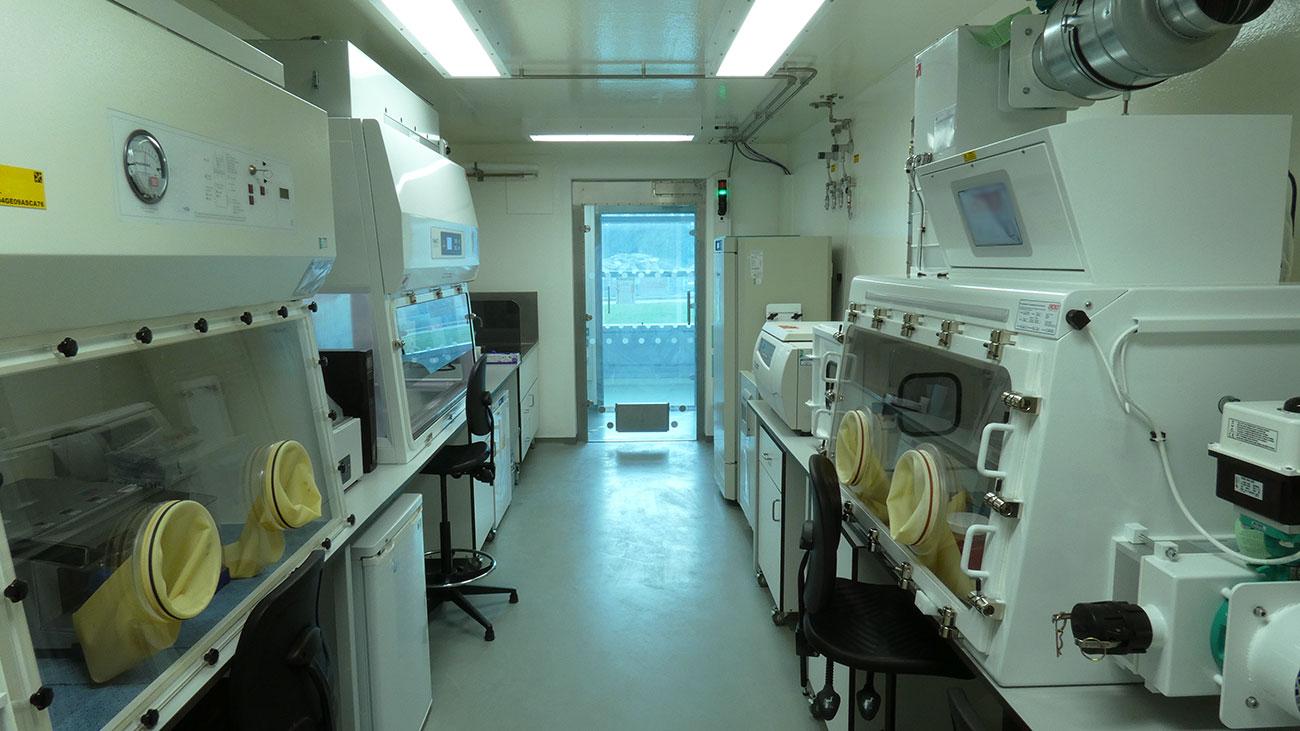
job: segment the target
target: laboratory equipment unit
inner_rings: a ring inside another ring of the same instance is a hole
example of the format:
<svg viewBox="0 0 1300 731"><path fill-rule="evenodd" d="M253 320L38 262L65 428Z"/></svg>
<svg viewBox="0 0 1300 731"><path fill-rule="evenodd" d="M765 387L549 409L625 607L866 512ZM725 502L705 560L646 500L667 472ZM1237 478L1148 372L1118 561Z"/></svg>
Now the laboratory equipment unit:
<svg viewBox="0 0 1300 731"><path fill-rule="evenodd" d="M363 641L357 653L357 681L363 692L356 693L365 729L421 729L432 706L432 682L429 655L430 644L424 586L424 557L422 497L416 494L403 494L399 496L348 548L350 559L357 568L357 587L354 593L356 636Z"/></svg>
<svg viewBox="0 0 1300 731"><path fill-rule="evenodd" d="M318 299L317 336L323 349L373 351L377 393L375 435L377 462L405 464L426 448L446 440L458 425L461 401L474 359L474 338L467 283L476 277L479 263L478 225L464 170L444 155L435 112L350 44L327 41L258 41L258 46L285 63L286 88L328 111L338 257Z"/></svg>
<svg viewBox="0 0 1300 731"><path fill-rule="evenodd" d="M324 112L145 18L104 0L70 0L58 3L22 3L0 30L10 60L0 72L7 99L0 111L0 160L9 181L19 165L26 178L22 194L0 200L2 294L7 313L0 328L0 520L0 581L7 599L0 608L0 662L5 695L0 726L20 729L121 728L172 723L233 656L247 613L340 527L341 487L311 321L311 297L334 261L327 125Z"/></svg>
<svg viewBox="0 0 1300 731"><path fill-rule="evenodd" d="M843 357L843 326L841 322L816 323L813 328L813 376L809 385L808 402L812 435L821 441L833 438L831 427L834 412L835 386Z"/></svg>
<svg viewBox="0 0 1300 731"><path fill-rule="evenodd" d="M765 323L756 342L753 354L752 373L762 398L783 420L792 429L803 434L812 432L810 394L815 376L813 349L814 326L822 323L773 321Z"/></svg>
<svg viewBox="0 0 1300 731"><path fill-rule="evenodd" d="M823 321L829 317L832 270L829 238L804 236L730 236L716 239L714 246L715 259L712 320L712 333L714 480L725 499L736 500L738 428L737 380L741 367L754 351L755 344L768 316L768 305L777 303L795 305L801 312L800 320Z"/></svg>
<svg viewBox="0 0 1300 731"><path fill-rule="evenodd" d="M1243 663L1275 673L1233 672L1234 618L1256 606L1270 614L1281 600L1229 600L1226 659L1220 671L1211 637L1215 612L1227 594L1296 591L1290 581L1253 589L1295 551L1287 515L1263 506L1287 483L1259 471L1295 463L1258 457L1284 445L1285 403L1255 404L1294 388L1289 367L1300 355L1300 289L1278 285L1290 120L1282 116L1124 116L1079 120L1034 131L919 166L914 174L949 269L947 277L856 277L849 292L831 443L842 484L857 497L854 514L877 550L947 636L956 637L993 682L1003 687L1138 683L1169 696L1223 694L1223 722L1239 727L1238 710L1259 725L1280 725L1267 713L1245 714L1280 694L1277 678L1297 676L1254 644ZM1149 606L1149 642L1101 632L1130 614L1127 605ZM1256 528L1284 548L1242 556L1251 545L1232 507L1242 505ZM1069 622L1080 652L1063 652L1041 628L1055 621L1063 644ZM1292 632L1290 622L1268 629L1274 642ZM1205 446L1217 440L1219 462L1216 498L1216 466ZM1188 206L1188 200L1215 200L1216 206ZM1272 685L1247 692L1240 684Z"/></svg>

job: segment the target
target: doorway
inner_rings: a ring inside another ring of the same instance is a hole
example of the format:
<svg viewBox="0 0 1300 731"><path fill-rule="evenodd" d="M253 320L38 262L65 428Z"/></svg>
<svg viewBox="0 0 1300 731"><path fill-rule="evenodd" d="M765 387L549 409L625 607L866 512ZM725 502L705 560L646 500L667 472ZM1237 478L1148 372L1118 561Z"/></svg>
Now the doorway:
<svg viewBox="0 0 1300 731"><path fill-rule="evenodd" d="M700 300L703 246L701 205L676 201L656 204L590 203L581 205L583 307L581 329L585 368L579 368L580 427L588 441L693 441L702 433L703 374L703 335Z"/></svg>

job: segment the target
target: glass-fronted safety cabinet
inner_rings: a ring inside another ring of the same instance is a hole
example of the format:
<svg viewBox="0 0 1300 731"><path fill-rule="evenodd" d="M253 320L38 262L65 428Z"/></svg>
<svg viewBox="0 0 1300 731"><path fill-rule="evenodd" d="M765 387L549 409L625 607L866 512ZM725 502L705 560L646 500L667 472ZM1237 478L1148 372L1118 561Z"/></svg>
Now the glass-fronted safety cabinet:
<svg viewBox="0 0 1300 731"><path fill-rule="evenodd" d="M983 496L996 490L996 477L985 466L999 462L1004 434L998 427L1010 418L1001 396L1012 388L1010 374L998 363L967 358L851 323L847 326L832 430L832 451L841 482L859 499L879 528L901 548L919 580L932 584L941 599L957 608L978 588L995 542L987 530L990 512Z"/></svg>
<svg viewBox="0 0 1300 731"><path fill-rule="evenodd" d="M339 501L338 476L328 466L324 394L304 307L295 314L149 346L118 348L98 356L88 348L78 355L25 368L8 357L0 373L0 516L30 638L40 682L56 699L48 708L54 729L107 728L145 692L155 697L204 666L202 658L228 634L245 613L333 529Z"/></svg>

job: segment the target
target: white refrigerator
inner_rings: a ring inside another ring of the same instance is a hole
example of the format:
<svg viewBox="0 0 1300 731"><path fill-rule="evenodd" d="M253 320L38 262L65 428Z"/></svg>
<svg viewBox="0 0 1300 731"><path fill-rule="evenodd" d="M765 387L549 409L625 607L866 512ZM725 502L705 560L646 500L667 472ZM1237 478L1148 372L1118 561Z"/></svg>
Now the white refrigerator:
<svg viewBox="0 0 1300 731"><path fill-rule="evenodd" d="M830 320L832 271L830 238L826 237L796 236L730 236L716 239L714 245L714 270L712 339L714 479L725 499L735 500L737 493L738 427L738 371L749 368L756 341L764 323L768 304L801 304L804 321Z"/></svg>
<svg viewBox="0 0 1300 731"><path fill-rule="evenodd" d="M357 648L358 690L362 728L380 731L423 728L432 704L432 688L429 635L425 592L422 500L419 494L403 494L348 547L350 558L359 570L355 598L356 641L364 644Z"/></svg>

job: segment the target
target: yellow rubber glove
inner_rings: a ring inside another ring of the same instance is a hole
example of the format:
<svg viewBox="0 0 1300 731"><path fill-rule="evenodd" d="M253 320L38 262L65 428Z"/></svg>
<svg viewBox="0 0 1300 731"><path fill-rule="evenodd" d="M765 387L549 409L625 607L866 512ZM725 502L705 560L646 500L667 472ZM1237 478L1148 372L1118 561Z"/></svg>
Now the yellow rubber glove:
<svg viewBox="0 0 1300 731"><path fill-rule="evenodd" d="M168 501L147 512L137 530L132 553L73 615L73 625L84 654L90 678L97 683L104 683L158 652L175 644L182 621L198 615L208 606L216 590L221 570L221 546L217 526L207 509L195 501Z"/></svg>
<svg viewBox="0 0 1300 731"><path fill-rule="evenodd" d="M890 484L881 464L881 435L877 417L873 413L854 410L846 413L842 419L836 438L835 460L837 476L875 515L888 524L887 500Z"/></svg>
<svg viewBox="0 0 1300 731"><path fill-rule="evenodd" d="M920 562L928 568L959 597L963 597L975 588L974 581L960 570L960 553L956 541L947 524L947 512L950 501L964 503L964 498L949 497L944 476L945 466L937 449L928 444L901 454L896 466L887 501L892 538L910 547Z"/></svg>
<svg viewBox="0 0 1300 731"><path fill-rule="evenodd" d="M224 548L224 561L229 570L231 578L240 579L258 575L265 567L280 561L285 547L283 531L299 528L319 518L322 513L322 497L315 481L310 456L300 443L291 440L276 443L258 450L250 459L248 473L249 485L254 495L251 507L239 539Z"/></svg>

